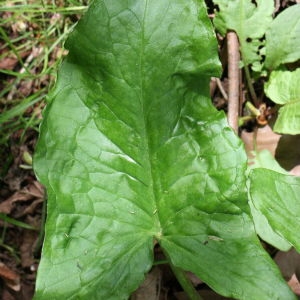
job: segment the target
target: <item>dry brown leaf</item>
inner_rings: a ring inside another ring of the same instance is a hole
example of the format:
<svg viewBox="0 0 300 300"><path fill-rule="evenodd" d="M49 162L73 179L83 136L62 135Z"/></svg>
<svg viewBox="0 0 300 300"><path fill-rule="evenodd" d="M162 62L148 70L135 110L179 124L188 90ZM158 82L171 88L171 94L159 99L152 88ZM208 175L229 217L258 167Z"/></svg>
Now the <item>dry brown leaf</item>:
<svg viewBox="0 0 300 300"><path fill-rule="evenodd" d="M5 70L13 70L17 64L18 63L18 59L14 56L10 56L12 57L6 57L1 60L0 61L0 69Z"/></svg>
<svg viewBox="0 0 300 300"><path fill-rule="evenodd" d="M17 201L27 201L33 198L32 197L32 196L28 194L23 193L22 189L21 191L16 192L10 197L6 200L1 203L0 204L0 213L9 214L11 213L14 207L14 203Z"/></svg>
<svg viewBox="0 0 300 300"><path fill-rule="evenodd" d="M274 259L282 273L283 277L287 280L289 280L292 276L294 273L300 280L300 254L293 248L287 252L279 251L277 253Z"/></svg>
<svg viewBox="0 0 300 300"><path fill-rule="evenodd" d="M19 211L21 212L15 214L15 218L19 218L29 214L33 214L35 211L37 206L45 200L43 199L38 199L36 200L35 200L27 207L22 211Z"/></svg>
<svg viewBox="0 0 300 300"><path fill-rule="evenodd" d="M151 272L148 273L145 280L139 288L132 294L131 299L132 300L146 300L144 299L151 300L158 300L160 295L161 282L162 278L162 273L160 269L156 267L154 268L153 268Z"/></svg>
<svg viewBox="0 0 300 300"><path fill-rule="evenodd" d="M42 199L44 196L42 185L36 181L33 182L33 183L19 191L16 192L6 200L1 203L0 204L0 213L9 214L11 213L14 207L14 203L16 202L23 201L27 201L35 199Z"/></svg>
<svg viewBox="0 0 300 300"><path fill-rule="evenodd" d="M23 235L22 238L22 243L20 247L21 263L22 267L28 268L32 266L33 265L35 260L33 254L35 243L37 239L37 233L33 231L26 230Z"/></svg>
<svg viewBox="0 0 300 300"><path fill-rule="evenodd" d="M300 284L295 274L293 274L291 278L288 282L288 284L296 295L300 295Z"/></svg>
<svg viewBox="0 0 300 300"><path fill-rule="evenodd" d="M289 173L292 175L296 176L300 176L300 165L295 166L293 169L291 169Z"/></svg>
<svg viewBox="0 0 300 300"><path fill-rule="evenodd" d="M18 64L19 60L15 54L12 54L10 53L6 56L5 54L4 56L0 61L0 69L7 70L13 70L17 64ZM24 59L23 58L29 55L30 51L27 51L19 53L20 58Z"/></svg>
<svg viewBox="0 0 300 300"><path fill-rule="evenodd" d="M20 276L15 272L6 266L4 263L0 262L0 276L8 287L9 287L15 291L19 291L21 287L20 284Z"/></svg>

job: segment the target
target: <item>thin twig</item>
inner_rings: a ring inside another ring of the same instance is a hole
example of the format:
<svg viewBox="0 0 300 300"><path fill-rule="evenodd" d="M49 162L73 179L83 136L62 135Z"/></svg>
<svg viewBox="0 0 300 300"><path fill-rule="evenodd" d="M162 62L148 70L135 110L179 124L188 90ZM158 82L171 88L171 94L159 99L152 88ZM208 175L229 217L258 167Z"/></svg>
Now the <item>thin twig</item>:
<svg viewBox="0 0 300 300"><path fill-rule="evenodd" d="M219 89L223 97L227 102L228 100L228 96L222 85L221 80L218 78L216 78L216 82Z"/></svg>
<svg viewBox="0 0 300 300"><path fill-rule="evenodd" d="M228 76L229 80L228 95L228 114L227 116L229 124L237 135L238 131L238 127L239 105L239 82L240 84L239 75L239 63L240 57L239 48L239 44L237 36L235 32L231 31L227 33L228 61Z"/></svg>
<svg viewBox="0 0 300 300"><path fill-rule="evenodd" d="M243 105L245 98L245 93L243 92L243 88L241 83L242 81L242 69L240 69L239 72L239 77L240 81L239 88L239 116L242 116L243 114Z"/></svg>
<svg viewBox="0 0 300 300"><path fill-rule="evenodd" d="M280 8L280 0L275 0L275 7L273 13L273 17L274 17L276 13L277 13Z"/></svg>

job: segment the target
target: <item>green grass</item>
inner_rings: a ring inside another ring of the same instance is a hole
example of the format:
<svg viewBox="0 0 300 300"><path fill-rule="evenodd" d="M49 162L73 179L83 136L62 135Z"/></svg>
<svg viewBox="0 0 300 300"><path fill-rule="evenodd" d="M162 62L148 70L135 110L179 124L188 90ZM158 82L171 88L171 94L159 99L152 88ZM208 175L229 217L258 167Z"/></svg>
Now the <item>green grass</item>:
<svg viewBox="0 0 300 300"><path fill-rule="evenodd" d="M82 14L86 11L88 2L84 0L49 1L25 0L1 1L0 8L0 161L4 162L4 168L0 169L0 178L5 175L11 161L10 146L11 136L17 136L18 144L24 143L26 134L30 129L37 132L41 118L41 111L44 105L47 94L55 82L57 67L66 52L63 48L63 44L72 29ZM12 63L9 67L8 63Z"/></svg>
<svg viewBox="0 0 300 300"><path fill-rule="evenodd" d="M20 154L25 149L33 152L35 142L37 138L39 125L41 120L41 111L45 104L47 95L55 81L57 68L66 53L63 47L64 41L82 14L87 8L87 1L82 0L52 1L43 1L33 0L29 1L15 0L0 1L0 133L0 190L5 186L4 179L16 159L16 154L10 150L17 147ZM8 216L2 213L0 217L4 225L0 238L0 248L10 253L19 264L20 258L15 247L6 243L6 224L10 224L21 228L37 230L26 223ZM24 164L20 164L18 168L31 168L27 161L23 158ZM31 157L32 153L23 152L23 157L26 153ZM28 146L23 149L23 145Z"/></svg>

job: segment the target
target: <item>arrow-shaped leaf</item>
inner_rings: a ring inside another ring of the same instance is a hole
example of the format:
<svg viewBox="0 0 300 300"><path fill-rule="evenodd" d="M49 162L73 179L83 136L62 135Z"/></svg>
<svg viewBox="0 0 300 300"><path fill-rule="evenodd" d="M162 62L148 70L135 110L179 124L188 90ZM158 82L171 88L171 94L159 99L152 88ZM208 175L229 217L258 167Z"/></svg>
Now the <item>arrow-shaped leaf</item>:
<svg viewBox="0 0 300 300"><path fill-rule="evenodd" d="M186 0L142 0L120 1L96 0L68 40L69 55L60 68L57 84L45 112L34 164L38 177L46 185L49 198L45 240L37 283L36 299L125 299L140 284L153 262L153 242L157 241L174 267L192 271L221 294L242 299L289 299L294 298L271 260L262 248L255 234L249 212L245 188L246 156L240 141L228 127L223 113L217 112L210 102L208 88L210 76L218 74L217 46L212 28L202 1Z"/></svg>

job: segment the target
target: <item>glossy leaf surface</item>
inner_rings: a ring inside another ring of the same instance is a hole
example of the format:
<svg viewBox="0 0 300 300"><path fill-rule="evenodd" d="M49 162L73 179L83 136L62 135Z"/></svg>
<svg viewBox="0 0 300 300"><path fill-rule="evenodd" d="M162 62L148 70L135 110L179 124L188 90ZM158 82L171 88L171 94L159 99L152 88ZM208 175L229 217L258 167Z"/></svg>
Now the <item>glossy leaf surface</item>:
<svg viewBox="0 0 300 300"><path fill-rule="evenodd" d="M296 4L286 9L276 17L269 28L266 33L266 55L265 66L270 69L275 69L281 64L294 62L300 59L300 4Z"/></svg>
<svg viewBox="0 0 300 300"><path fill-rule="evenodd" d="M263 240L277 248L283 251L287 251L291 248L291 244L279 234L275 231L273 229L270 225L266 217L260 210L255 207L251 201L249 201L250 208L254 223L256 232ZM284 174L290 174L281 167L272 155L268 150L264 150L257 152L253 151L252 155L255 157L251 161L250 169L259 168L263 168L275 171Z"/></svg>
<svg viewBox="0 0 300 300"><path fill-rule="evenodd" d="M262 248L256 236L250 216L245 187L246 156L240 141L227 125L224 114L215 110L210 101L208 88L210 76L219 74L220 67L217 57L217 43L202 1L182 0L97 1L93 3L68 40L69 55L61 66L56 87L50 96L50 102L45 111L34 164L37 175L47 188L49 200L45 242L38 275L36 299L127 299L129 295L142 281L153 262L153 242L158 241L173 264L177 267L192 271L221 294L242 299L294 299L272 261Z"/></svg>
<svg viewBox="0 0 300 300"><path fill-rule="evenodd" d="M253 204L267 219L269 223L276 232L282 236L296 248L299 253L300 250L300 234L299 230L300 222L300 206L299 202L300 188L300 178L295 176L281 174L268 169L254 169L250 175L251 182L250 189L250 197Z"/></svg>
<svg viewBox="0 0 300 300"><path fill-rule="evenodd" d="M274 0L259 0L255 1L247 0L214 0L213 2L218 5L219 9L214 20L215 25L222 35L225 35L227 31L232 30L236 32L239 38L240 46L243 62L247 65L251 64L258 69L262 58L259 52L264 45L260 40L265 33L272 20L272 15L274 8Z"/></svg>
<svg viewBox="0 0 300 300"><path fill-rule="evenodd" d="M273 101L278 104L283 105L279 110L279 114L274 127L274 131L281 133L290 134L300 134L300 84L299 86L300 78L300 68L299 68L292 72L290 71L272 71L269 81L265 85L265 92L268 97Z"/></svg>

